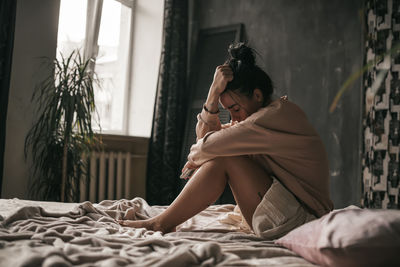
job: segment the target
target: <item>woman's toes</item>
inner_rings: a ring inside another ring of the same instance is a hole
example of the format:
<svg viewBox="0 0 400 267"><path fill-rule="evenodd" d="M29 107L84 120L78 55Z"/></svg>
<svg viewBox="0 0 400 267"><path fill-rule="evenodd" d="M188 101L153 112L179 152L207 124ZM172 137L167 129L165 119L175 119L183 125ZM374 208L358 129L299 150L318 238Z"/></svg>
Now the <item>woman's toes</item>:
<svg viewBox="0 0 400 267"><path fill-rule="evenodd" d="M145 223L144 222L144 221L125 220L119 220L118 222L120 225L134 228L147 228Z"/></svg>
<svg viewBox="0 0 400 267"><path fill-rule="evenodd" d="M134 221L130 220L118 220L118 222L120 225L134 228L145 228L148 230L156 231L160 231L164 233L167 233L172 231L176 231L176 228L174 227L171 229L165 229L157 220L153 219L150 219L146 220L138 220Z"/></svg>
<svg viewBox="0 0 400 267"><path fill-rule="evenodd" d="M118 220L118 223L123 226L131 226L134 221L126 220Z"/></svg>

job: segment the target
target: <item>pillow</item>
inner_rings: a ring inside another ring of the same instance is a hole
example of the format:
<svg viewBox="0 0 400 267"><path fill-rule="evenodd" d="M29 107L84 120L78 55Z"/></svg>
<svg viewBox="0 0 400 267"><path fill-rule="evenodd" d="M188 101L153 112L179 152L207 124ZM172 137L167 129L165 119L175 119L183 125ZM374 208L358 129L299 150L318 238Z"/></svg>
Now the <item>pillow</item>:
<svg viewBox="0 0 400 267"><path fill-rule="evenodd" d="M396 210L383 210L361 209L354 206L351 206L345 209L335 210L324 216L318 219L305 224L293 230L281 238L275 241L276 244L283 246L293 251L311 262L324 266L400 266L400 211Z"/></svg>

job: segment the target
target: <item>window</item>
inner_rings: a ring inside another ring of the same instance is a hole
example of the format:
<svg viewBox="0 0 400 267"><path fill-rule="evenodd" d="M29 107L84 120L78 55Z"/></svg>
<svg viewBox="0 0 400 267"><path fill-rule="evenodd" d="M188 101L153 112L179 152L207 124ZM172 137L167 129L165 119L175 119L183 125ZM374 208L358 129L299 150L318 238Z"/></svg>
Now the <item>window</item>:
<svg viewBox="0 0 400 267"><path fill-rule="evenodd" d="M95 60L94 68L101 83L101 88L95 86L95 100L100 119L102 133L142 136L150 136L157 80L159 60L161 51L161 45L163 10L163 0L149 1L137 0L61 0L58 36L57 54L69 55L73 49L79 48L86 59L90 57Z"/></svg>

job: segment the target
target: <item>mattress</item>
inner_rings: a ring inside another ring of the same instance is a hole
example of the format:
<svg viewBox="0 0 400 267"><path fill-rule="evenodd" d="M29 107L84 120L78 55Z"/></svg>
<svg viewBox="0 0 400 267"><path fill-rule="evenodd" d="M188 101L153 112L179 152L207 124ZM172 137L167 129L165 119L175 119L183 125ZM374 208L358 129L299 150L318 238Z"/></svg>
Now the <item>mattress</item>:
<svg viewBox="0 0 400 267"><path fill-rule="evenodd" d="M178 226L176 232L165 234L157 232L120 226L116 220L121 219L143 219L155 216L164 210L166 206L149 206L141 197L130 200L106 200L99 203L84 202L80 203L41 202L16 199L0 199L0 266L192 266L315 266L288 249L276 245L270 240L264 240L256 236L238 220L239 216L234 205L213 205L184 223Z"/></svg>

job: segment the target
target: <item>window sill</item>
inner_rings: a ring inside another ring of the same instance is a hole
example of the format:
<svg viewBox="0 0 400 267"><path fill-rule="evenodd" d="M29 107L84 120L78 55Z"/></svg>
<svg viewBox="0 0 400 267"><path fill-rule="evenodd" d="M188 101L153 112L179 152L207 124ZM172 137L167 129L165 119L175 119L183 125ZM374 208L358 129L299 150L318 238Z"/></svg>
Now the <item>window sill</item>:
<svg viewBox="0 0 400 267"><path fill-rule="evenodd" d="M108 134L96 134L96 136L102 141L103 145L105 151L114 151L129 152L135 155L142 155L147 157L149 141L149 137L139 137L122 135Z"/></svg>

